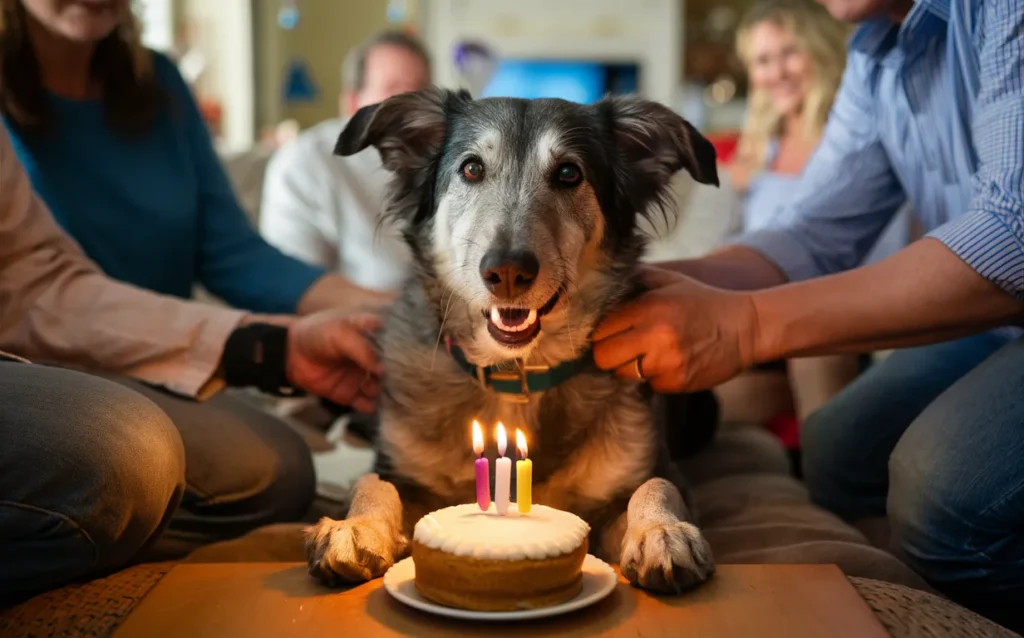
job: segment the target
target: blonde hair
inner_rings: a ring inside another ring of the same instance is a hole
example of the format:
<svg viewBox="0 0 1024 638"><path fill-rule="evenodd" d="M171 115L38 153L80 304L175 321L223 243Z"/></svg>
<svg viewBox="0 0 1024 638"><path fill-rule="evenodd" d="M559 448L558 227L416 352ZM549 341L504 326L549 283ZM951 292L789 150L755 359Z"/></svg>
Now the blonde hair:
<svg viewBox="0 0 1024 638"><path fill-rule="evenodd" d="M846 26L836 21L822 8L808 0L766 0L755 5L745 14L737 30L736 43L738 56L749 69L751 63L750 36L755 27L766 22L771 22L789 31L793 36L800 50L811 59L810 81L803 105L803 137L815 143L820 137L833 103L846 63L846 45L849 32ZM752 87L749 94L747 115L737 149L737 159L752 171L762 170L767 164L771 141L782 131L782 114L776 108L770 96Z"/></svg>
<svg viewBox="0 0 1024 638"><path fill-rule="evenodd" d="M107 122L115 130L122 132L139 132L148 127L165 101L165 94L154 77L152 53L142 43L142 28L133 11L129 9L114 32L97 43L92 62L92 73L103 85L103 98ZM36 55L27 33L27 14L20 0L0 0L0 112L9 117L16 126L28 132L40 132L48 128L52 119Z"/></svg>

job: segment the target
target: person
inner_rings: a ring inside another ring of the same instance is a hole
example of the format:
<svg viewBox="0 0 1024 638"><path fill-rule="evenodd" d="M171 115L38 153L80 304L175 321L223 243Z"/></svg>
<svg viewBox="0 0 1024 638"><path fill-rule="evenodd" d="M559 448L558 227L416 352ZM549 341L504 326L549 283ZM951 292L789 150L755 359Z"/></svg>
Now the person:
<svg viewBox="0 0 1024 638"><path fill-rule="evenodd" d="M285 253L343 276L355 285L372 290L390 292L396 290L407 275L410 265L408 249L394 228L380 223L388 175L376 150L371 148L354 156L343 158L333 155L334 148L347 120L361 107L378 103L396 94L424 88L430 84L431 64L427 51L416 38L401 31L385 31L374 35L351 51L346 57L342 75L343 89L339 98L340 117L325 121L300 134L298 138L280 148L270 160L266 171L260 217L260 231L267 241Z"/></svg>
<svg viewBox="0 0 1024 638"><path fill-rule="evenodd" d="M0 570L0 605L76 580L102 575L144 558L181 556L200 544L238 536L260 525L300 519L310 506L314 493L313 463L304 441L284 424L217 391L224 386L252 387L287 396L302 390L369 413L375 408L381 370L368 336L377 328L376 318L335 309L303 317L265 316L164 296L109 279L59 227L35 193L12 148L8 135L0 126L0 343Z"/></svg>
<svg viewBox="0 0 1024 638"><path fill-rule="evenodd" d="M736 52L746 69L750 85L747 114L734 157L723 167L730 185L742 195L742 233L784 224L787 207L807 160L817 147L846 64L847 26L831 17L826 10L810 0L764 0L753 5L741 18L736 35ZM827 355L767 363L717 388L726 420L738 422L762 422L783 441L793 461L794 473L800 475L800 424L859 375L871 359L870 355ZM863 262L876 262L907 244L910 212L905 205L894 217Z"/></svg>
<svg viewBox="0 0 1024 638"><path fill-rule="evenodd" d="M780 223L780 217L806 162L817 146L845 65L846 28L810 0L765 0L754 5L742 16L736 32L736 52L746 69L750 87L747 112L734 157L723 167L731 187L742 195L742 230L747 232ZM860 374L860 366L856 356L840 355L771 362L715 389L723 404L724 418L731 421L764 423L785 443L794 461L794 470L799 474L799 423ZM762 392L766 384L778 388L779 392ZM750 400L755 394L763 394L760 401Z"/></svg>
<svg viewBox="0 0 1024 638"><path fill-rule="evenodd" d="M107 274L119 280L166 294L190 299L198 284L231 306L262 313L306 313L338 305L374 305L382 302L379 295L359 288L320 269L280 253L261 238L238 203L196 103L178 70L166 57L144 48L129 0L107 0L87 3L58 0L0 0L0 113L12 137L15 150L58 222Z"/></svg>
<svg viewBox="0 0 1024 638"><path fill-rule="evenodd" d="M901 348L849 386L803 425L804 469L812 499L848 520L888 515L892 544L908 564L949 597L1017 631L1024 630L1024 503L1023 436L1024 340L1018 327L1024 320L1024 30L1024 11L1012 0L819 0L836 19L860 23L849 44L847 69L819 147L808 162L781 226L753 232L706 257L652 268L647 275L657 289L607 318L594 333L596 364L624 376L644 376L655 390L672 392L711 387L760 362L800 356ZM884 260L857 267L889 219L904 201L910 201L928 235Z"/></svg>

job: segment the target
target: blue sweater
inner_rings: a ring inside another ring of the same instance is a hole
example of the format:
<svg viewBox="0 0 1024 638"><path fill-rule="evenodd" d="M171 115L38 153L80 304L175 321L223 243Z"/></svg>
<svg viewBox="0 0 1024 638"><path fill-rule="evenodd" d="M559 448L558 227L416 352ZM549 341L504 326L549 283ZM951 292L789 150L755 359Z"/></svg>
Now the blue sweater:
<svg viewBox="0 0 1024 638"><path fill-rule="evenodd" d="M6 121L16 151L37 190L61 226L81 245L88 255L111 277L155 291L188 299L196 282L234 307L265 313L292 313L306 290L323 272L279 252L260 237L239 205L190 90L171 61L155 53L155 74L171 100L145 137L128 139L111 132L105 124L101 101L73 101L50 96L57 125L42 138L28 140Z"/></svg>

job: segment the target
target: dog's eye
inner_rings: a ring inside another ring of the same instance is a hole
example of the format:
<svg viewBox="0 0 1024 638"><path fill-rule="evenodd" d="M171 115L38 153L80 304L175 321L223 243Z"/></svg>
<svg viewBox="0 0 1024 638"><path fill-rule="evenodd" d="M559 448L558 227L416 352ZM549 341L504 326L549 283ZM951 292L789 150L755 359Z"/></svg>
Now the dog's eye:
<svg viewBox="0 0 1024 638"><path fill-rule="evenodd" d="M484 172L483 164L479 161L474 159L470 159L463 163L461 170L462 175L465 180L471 182L476 182L482 179Z"/></svg>
<svg viewBox="0 0 1024 638"><path fill-rule="evenodd" d="M576 186L581 182L583 177L581 171L576 165L567 163L559 166L556 172L556 178L559 183L566 186Z"/></svg>

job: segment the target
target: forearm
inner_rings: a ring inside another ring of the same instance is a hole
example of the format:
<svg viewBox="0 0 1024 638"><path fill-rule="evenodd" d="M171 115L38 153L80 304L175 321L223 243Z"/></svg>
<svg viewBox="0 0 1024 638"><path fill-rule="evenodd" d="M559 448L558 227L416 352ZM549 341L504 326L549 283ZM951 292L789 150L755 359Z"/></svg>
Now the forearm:
<svg viewBox="0 0 1024 638"><path fill-rule="evenodd" d="M331 274L322 277L313 284L300 299L297 308L298 314L303 315L311 314L318 311L332 309L343 309L355 312L375 312L387 306L394 298L394 293L373 290L361 287L339 275Z"/></svg>
<svg viewBox="0 0 1024 638"><path fill-rule="evenodd" d="M755 250L742 246L728 246L701 258L655 264L656 267L665 268L684 275L711 286L729 290L757 290L785 284L787 279L781 270L772 262Z"/></svg>
<svg viewBox="0 0 1024 638"><path fill-rule="evenodd" d="M81 268L75 262L78 256L57 254L44 279L31 278L26 268L31 267L32 260L24 260L10 270L23 281L33 281L38 284L14 299L14 321L0 328L0 346L32 359L132 377L183 395L196 397L208 394L208 385L216 375L224 342L242 320L241 312L170 298L112 281L83 263Z"/></svg>
<svg viewBox="0 0 1024 638"><path fill-rule="evenodd" d="M975 333L998 326L1017 323L1024 317L1024 305L979 275L939 241L925 238L882 262L840 274L759 291L751 295L758 323L754 357L757 363L792 357L848 352L859 352L932 343Z"/></svg>

